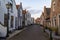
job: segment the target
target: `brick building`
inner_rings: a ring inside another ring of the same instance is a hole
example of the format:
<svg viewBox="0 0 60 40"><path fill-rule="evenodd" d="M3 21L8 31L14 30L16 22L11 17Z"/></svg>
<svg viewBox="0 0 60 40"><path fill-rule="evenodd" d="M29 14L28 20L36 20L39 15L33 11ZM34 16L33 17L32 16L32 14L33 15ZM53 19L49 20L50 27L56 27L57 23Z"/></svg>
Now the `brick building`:
<svg viewBox="0 0 60 40"><path fill-rule="evenodd" d="M44 25L48 27L50 26L50 9L52 8L46 8L46 6L44 6Z"/></svg>
<svg viewBox="0 0 60 40"><path fill-rule="evenodd" d="M40 24L46 27L47 25L49 28L50 24L50 9L52 8L46 8L46 6L44 6L44 12L42 12L42 14L40 18Z"/></svg>
<svg viewBox="0 0 60 40"><path fill-rule="evenodd" d="M57 27L58 29L59 35L60 33L60 0L52 0L51 7L50 19L51 21L51 27Z"/></svg>
<svg viewBox="0 0 60 40"><path fill-rule="evenodd" d="M44 26L45 26L44 21L45 23L44 16L44 12L42 12L42 14L40 18L40 24Z"/></svg>
<svg viewBox="0 0 60 40"><path fill-rule="evenodd" d="M35 20L36 24L40 24L40 18L38 18Z"/></svg>

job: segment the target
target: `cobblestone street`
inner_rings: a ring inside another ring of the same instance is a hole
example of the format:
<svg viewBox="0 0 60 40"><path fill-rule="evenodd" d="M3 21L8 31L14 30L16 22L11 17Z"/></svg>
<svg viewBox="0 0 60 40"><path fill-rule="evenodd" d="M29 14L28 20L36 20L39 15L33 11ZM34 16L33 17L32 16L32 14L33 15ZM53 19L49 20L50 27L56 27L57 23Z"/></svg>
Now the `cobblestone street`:
<svg viewBox="0 0 60 40"><path fill-rule="evenodd" d="M9 40L49 40L48 35L42 31L42 27L41 29L39 25L33 25L28 27L26 27L28 28L17 35L10 39L6 39Z"/></svg>

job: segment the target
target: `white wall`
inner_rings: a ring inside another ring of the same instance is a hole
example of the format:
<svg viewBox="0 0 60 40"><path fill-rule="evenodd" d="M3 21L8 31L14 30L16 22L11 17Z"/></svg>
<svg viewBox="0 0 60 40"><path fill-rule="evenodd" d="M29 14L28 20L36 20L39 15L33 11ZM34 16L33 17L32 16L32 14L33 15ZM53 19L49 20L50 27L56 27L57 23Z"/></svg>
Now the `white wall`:
<svg viewBox="0 0 60 40"><path fill-rule="evenodd" d="M10 0L0 0L0 21L4 26L4 14L7 14L7 10L6 5L9 1L10 2L12 3ZM10 15L9 26L10 27L11 27L10 24L11 20L11 16L14 16L13 27L12 29L15 29L15 19L17 16L17 11L16 7L15 0L13 0L13 13L12 14L9 10Z"/></svg>
<svg viewBox="0 0 60 40"><path fill-rule="evenodd" d="M31 15L28 11L27 13L27 24L30 25L31 23Z"/></svg>
<svg viewBox="0 0 60 40"><path fill-rule="evenodd" d="M1 21L3 25L4 23L4 14L7 14L7 10L5 4L6 2L2 0L0 0L0 23Z"/></svg>
<svg viewBox="0 0 60 40"><path fill-rule="evenodd" d="M20 3L20 5L18 9L18 24L19 28L22 28L22 22L23 18L21 17L23 17L22 12L23 8L22 7L22 3Z"/></svg>

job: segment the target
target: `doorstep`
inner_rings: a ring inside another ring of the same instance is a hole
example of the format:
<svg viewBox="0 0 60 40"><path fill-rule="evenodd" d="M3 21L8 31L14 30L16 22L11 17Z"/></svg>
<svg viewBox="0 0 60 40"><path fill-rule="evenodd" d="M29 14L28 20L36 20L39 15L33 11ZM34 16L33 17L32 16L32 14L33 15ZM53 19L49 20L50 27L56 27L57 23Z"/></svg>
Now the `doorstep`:
<svg viewBox="0 0 60 40"><path fill-rule="evenodd" d="M50 35L50 31L47 29L45 29L45 32L49 35Z"/></svg>
<svg viewBox="0 0 60 40"><path fill-rule="evenodd" d="M47 29L45 29L45 31L49 36L50 39L50 31Z"/></svg>
<svg viewBox="0 0 60 40"><path fill-rule="evenodd" d="M10 36L6 38L9 39L18 34L24 30L26 29L26 27L20 30L17 30L14 32L8 35Z"/></svg>

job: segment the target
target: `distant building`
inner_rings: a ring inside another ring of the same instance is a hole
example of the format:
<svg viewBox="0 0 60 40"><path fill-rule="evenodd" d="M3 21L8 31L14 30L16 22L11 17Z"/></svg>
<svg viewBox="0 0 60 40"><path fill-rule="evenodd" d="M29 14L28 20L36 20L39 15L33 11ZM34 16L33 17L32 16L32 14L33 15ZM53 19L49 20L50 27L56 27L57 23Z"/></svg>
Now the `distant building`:
<svg viewBox="0 0 60 40"><path fill-rule="evenodd" d="M26 26L31 25L31 21L32 23L31 19L31 15L29 11L25 9L24 11L23 9L23 27L25 25Z"/></svg>
<svg viewBox="0 0 60 40"><path fill-rule="evenodd" d="M35 20L36 24L40 24L40 18L38 18Z"/></svg>
<svg viewBox="0 0 60 40"><path fill-rule="evenodd" d="M32 23L31 19L31 15L28 10L26 15L27 21L27 25L31 25L31 21Z"/></svg>
<svg viewBox="0 0 60 40"><path fill-rule="evenodd" d="M44 22L45 24L45 18L44 20L45 16L44 18L44 12L42 12L42 15L40 17L40 25L41 25L45 26Z"/></svg>
<svg viewBox="0 0 60 40"><path fill-rule="evenodd" d="M31 24L34 24L34 18L31 17Z"/></svg>

